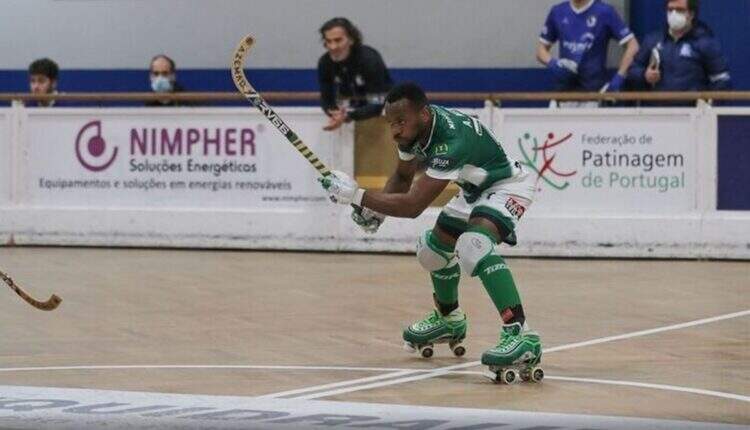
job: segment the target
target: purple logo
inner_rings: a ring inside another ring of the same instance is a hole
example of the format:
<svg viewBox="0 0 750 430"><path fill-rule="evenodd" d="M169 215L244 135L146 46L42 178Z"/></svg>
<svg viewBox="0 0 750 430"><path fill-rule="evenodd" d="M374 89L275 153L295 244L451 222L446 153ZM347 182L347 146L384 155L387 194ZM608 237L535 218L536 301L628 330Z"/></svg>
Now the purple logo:
<svg viewBox="0 0 750 430"><path fill-rule="evenodd" d="M107 169L114 161L117 155L118 149L115 147L110 158L106 161L106 157L102 157L106 151L106 143L101 134L101 121L97 120L90 122L82 127L77 136L75 146L77 159L86 169L96 172Z"/></svg>

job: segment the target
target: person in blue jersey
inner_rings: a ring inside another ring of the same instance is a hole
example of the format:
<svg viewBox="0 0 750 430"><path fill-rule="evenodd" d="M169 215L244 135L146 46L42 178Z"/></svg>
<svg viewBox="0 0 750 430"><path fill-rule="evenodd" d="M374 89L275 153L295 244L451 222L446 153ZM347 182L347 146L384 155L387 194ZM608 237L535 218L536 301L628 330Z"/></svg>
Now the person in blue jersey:
<svg viewBox="0 0 750 430"><path fill-rule="evenodd" d="M649 35L644 40L643 50L639 52L628 72L628 76L631 81L649 90L660 91L713 91L730 90L732 86L730 72L725 58L721 51L720 44L709 27L697 18L699 9L699 0L667 0L666 4L667 14L667 28Z"/></svg>
<svg viewBox="0 0 750 430"><path fill-rule="evenodd" d="M625 82L627 71L639 49L639 44L632 32L612 6L600 0L569 0L554 6L549 13L540 36L537 52L537 57L540 62L548 67L555 77L555 91L617 92L621 90ZM608 46L610 39L616 40L620 45L625 47L617 72L611 77L606 68ZM554 58L551 52L552 46L559 41L560 58Z"/></svg>

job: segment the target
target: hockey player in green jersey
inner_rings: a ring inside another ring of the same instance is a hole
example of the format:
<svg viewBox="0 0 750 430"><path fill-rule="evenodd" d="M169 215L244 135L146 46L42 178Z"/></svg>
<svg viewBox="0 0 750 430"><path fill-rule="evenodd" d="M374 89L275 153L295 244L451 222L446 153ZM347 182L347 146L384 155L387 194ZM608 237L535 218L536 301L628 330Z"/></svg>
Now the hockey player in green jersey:
<svg viewBox="0 0 750 430"><path fill-rule="evenodd" d="M473 117L429 103L423 90L413 82L395 86L386 97L385 114L398 149L399 161L396 171L389 179L381 192L363 190L347 174L336 171L320 180L333 202L360 207L351 216L365 231L375 232L386 216L413 218L418 216L437 198L450 182L455 182L461 190L442 210L434 227L419 237L417 244L417 258L421 266L431 273L436 309L403 331L405 345L427 357L432 356L434 343L447 343L458 357L466 351L461 344L466 335L467 319L458 302L458 285L461 274L479 278L498 311L503 324L498 344L482 354L482 363L489 366L499 381L509 383L521 380L541 380L544 372L537 366L541 357L541 344L538 334L529 330L519 294L509 269L496 247L502 242L512 245L516 243L515 228L532 201L535 188L534 179L521 165L507 156L500 143L485 126ZM426 172L415 179L419 167L426 165Z"/></svg>

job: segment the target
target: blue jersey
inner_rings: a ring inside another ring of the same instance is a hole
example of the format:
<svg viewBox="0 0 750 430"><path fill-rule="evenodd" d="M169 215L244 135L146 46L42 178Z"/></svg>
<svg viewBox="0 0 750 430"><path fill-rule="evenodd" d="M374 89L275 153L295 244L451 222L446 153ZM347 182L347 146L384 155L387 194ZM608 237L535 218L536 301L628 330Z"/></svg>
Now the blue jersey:
<svg viewBox="0 0 750 430"><path fill-rule="evenodd" d="M606 69L606 65L608 46L610 39L615 39L621 44L625 44L635 36L612 6L599 0L594 0L581 9L575 9L569 0L554 6L551 10L546 20L545 25L540 36L540 41L546 45L551 45L558 41L560 42L560 58L572 60L578 64L578 79L566 82L558 82L557 90L577 90L598 91L609 81Z"/></svg>

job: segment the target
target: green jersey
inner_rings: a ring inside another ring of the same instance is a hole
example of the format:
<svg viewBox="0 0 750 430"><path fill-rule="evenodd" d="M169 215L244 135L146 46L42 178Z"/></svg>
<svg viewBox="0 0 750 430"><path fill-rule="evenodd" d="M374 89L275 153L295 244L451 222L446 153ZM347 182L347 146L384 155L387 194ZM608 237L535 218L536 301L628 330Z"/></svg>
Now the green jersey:
<svg viewBox="0 0 750 430"><path fill-rule="evenodd" d="M414 144L407 153L399 148L399 158L407 161L417 156L425 158L427 165L426 175L434 178L454 181L464 192L465 199L470 203L478 199L482 192L497 182L513 175L512 161L507 156L500 143L489 130L475 118L454 110L431 104L430 109L433 114L433 121L430 135L425 145Z"/></svg>

